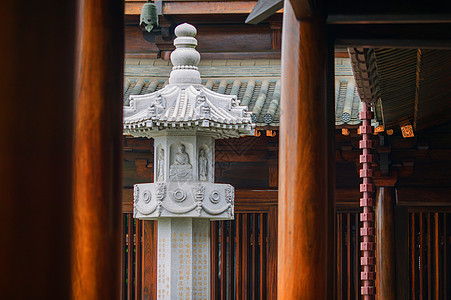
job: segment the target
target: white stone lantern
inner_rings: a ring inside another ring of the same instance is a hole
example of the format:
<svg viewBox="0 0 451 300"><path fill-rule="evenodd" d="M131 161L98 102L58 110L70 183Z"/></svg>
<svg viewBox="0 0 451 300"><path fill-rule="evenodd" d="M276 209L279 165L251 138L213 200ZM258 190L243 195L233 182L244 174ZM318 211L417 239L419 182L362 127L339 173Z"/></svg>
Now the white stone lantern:
<svg viewBox="0 0 451 300"><path fill-rule="evenodd" d="M175 29L176 38L173 42L177 49L170 54L173 67L167 86L156 92L144 95L130 96L130 106L124 106L124 134L140 137L154 138L154 183L136 184L134 188L134 217L143 220L158 220L158 272L157 281L158 299L210 299L210 220L231 220L234 216L234 189L230 184L214 184L214 145L215 139L253 135L255 125L251 122L251 115L246 106L240 106L236 96L219 94L203 86L197 66L200 60L200 54L194 49L197 45L195 26L184 23Z"/></svg>

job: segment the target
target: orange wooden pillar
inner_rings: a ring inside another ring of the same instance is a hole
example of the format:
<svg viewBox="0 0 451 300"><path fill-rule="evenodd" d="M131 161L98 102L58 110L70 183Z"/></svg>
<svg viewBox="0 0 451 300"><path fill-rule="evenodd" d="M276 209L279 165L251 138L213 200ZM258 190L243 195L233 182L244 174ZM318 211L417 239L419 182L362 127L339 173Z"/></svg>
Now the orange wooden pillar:
<svg viewBox="0 0 451 300"><path fill-rule="evenodd" d="M122 131L123 43L124 37L123 0L78 0L78 28L77 51L78 57L76 90L74 142L75 156L73 216L72 265L72 277L73 299L120 299L121 199L121 155Z"/></svg>
<svg viewBox="0 0 451 300"><path fill-rule="evenodd" d="M0 299L70 299L70 238L72 183L72 140L73 114L75 9L76 1L67 0L27 1L5 0L0 3L0 23L2 28L0 54L2 58L0 77L1 96L0 125L2 131L0 142Z"/></svg>
<svg viewBox="0 0 451 300"><path fill-rule="evenodd" d="M375 178L376 190L376 207L375 205L376 220L376 300L396 300L396 280L395 247L394 209L395 191L394 187L395 179L390 186L378 185L378 182Z"/></svg>
<svg viewBox="0 0 451 300"><path fill-rule="evenodd" d="M333 299L334 199L333 195L334 185L333 142L334 130L332 113L334 102L330 95L330 79L328 71L333 72L333 66L328 55L329 48L325 20L311 15L306 19L297 20L291 1L286 0L284 7L283 35L282 46L282 74L279 179L279 218L278 265L278 299Z"/></svg>

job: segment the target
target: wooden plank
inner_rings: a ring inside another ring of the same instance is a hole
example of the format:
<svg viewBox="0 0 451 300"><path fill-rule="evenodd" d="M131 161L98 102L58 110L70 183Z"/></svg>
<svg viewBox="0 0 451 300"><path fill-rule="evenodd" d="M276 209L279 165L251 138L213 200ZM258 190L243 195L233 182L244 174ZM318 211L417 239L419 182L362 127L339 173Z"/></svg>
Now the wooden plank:
<svg viewBox="0 0 451 300"><path fill-rule="evenodd" d="M438 300L440 297L440 252L439 250L440 248L439 237L440 239L439 232L439 213L435 212L434 215L434 290L435 300Z"/></svg>
<svg viewBox="0 0 451 300"><path fill-rule="evenodd" d="M127 216L127 271L127 299L133 299L133 290L134 261L134 236L133 232L134 228L134 221L133 217L131 213L130 212Z"/></svg>
<svg viewBox="0 0 451 300"><path fill-rule="evenodd" d="M200 14L204 15L227 14L249 14L252 10L255 4L255 1L245 1L217 2L206 2L204 1L194 2L165 2L163 5L163 15L180 15Z"/></svg>
<svg viewBox="0 0 451 300"><path fill-rule="evenodd" d="M235 294L237 298L241 297L242 293L242 254L243 256L242 249L242 214L236 214L235 219L236 217L236 238L235 242L236 248L236 260L235 264L236 270L236 285L235 283L236 289L236 294Z"/></svg>
<svg viewBox="0 0 451 300"><path fill-rule="evenodd" d="M451 188L437 188L429 187L415 188L409 187L404 188L400 187L402 188L397 188L398 205L419 206L451 206L451 201L449 201L449 196L451 193Z"/></svg>
<svg viewBox="0 0 451 300"><path fill-rule="evenodd" d="M410 291L410 285L411 279L410 275L411 269L411 258L409 255L411 248L410 243L411 237L411 233L409 225L410 221L410 216L406 207L395 206L395 227L396 271L396 295L397 299L412 299L409 297Z"/></svg>
<svg viewBox="0 0 451 300"><path fill-rule="evenodd" d="M411 224L410 222L411 230L410 236L411 250L411 299L414 300L416 299L416 244L415 217L415 213L411 213Z"/></svg>
<svg viewBox="0 0 451 300"><path fill-rule="evenodd" d="M135 246L135 296L135 300L141 300L142 298L141 292L142 290L142 241L142 222L144 221L136 219L136 223Z"/></svg>
<svg viewBox="0 0 451 300"><path fill-rule="evenodd" d="M329 15L327 19L327 24L360 24L364 23L369 24L415 24L424 23L428 24L433 23L449 23L451 19L451 15L435 14L409 14L405 15L399 14L395 15L391 14L371 14L367 15L353 14L341 14L339 15Z"/></svg>
<svg viewBox="0 0 451 300"><path fill-rule="evenodd" d="M249 14L252 10L256 3L255 1L230 1L226 2L214 1L182 1L166 2L163 3L163 15L189 15L198 14L202 15L215 14ZM140 15L142 7L145 1L125 1L125 15Z"/></svg>
<svg viewBox="0 0 451 300"><path fill-rule="evenodd" d="M72 298L89 300L116 299L120 296L120 241L121 199L122 125L124 38L124 3L120 1L101 0L97 1L78 0L78 25L76 57L77 61L75 68L77 74L75 83L76 99L74 110L75 126L73 135L74 143L74 183L72 235L74 239L72 245Z"/></svg>
<svg viewBox="0 0 451 300"><path fill-rule="evenodd" d="M142 300L148 300L157 299L157 243L158 239L157 234L158 233L156 221L143 221L143 236L142 241L143 245L142 258L143 256L142 271Z"/></svg>
<svg viewBox="0 0 451 300"><path fill-rule="evenodd" d="M433 252L432 250L431 243L431 214L429 211L427 214L426 212L427 221L426 219L427 235L426 237L427 241L427 292L428 298L426 299L431 300L432 298L432 292L433 288L432 283L432 261L431 257Z"/></svg>
<svg viewBox="0 0 451 300"><path fill-rule="evenodd" d="M347 299L350 300L351 298L351 279L352 275L351 270L351 230L350 225L351 227L351 221L350 219L351 213L346 213L347 224L346 229L346 234L347 246L346 248L347 254L346 258L347 262Z"/></svg>
<svg viewBox="0 0 451 300"><path fill-rule="evenodd" d="M342 255L343 249L342 245L343 245L342 239L343 233L342 235L342 230L343 214L339 213L337 217L337 237L336 242L337 240L336 251L337 255L336 262L337 278L336 276L337 286L337 292L336 296L338 300L342 300L343 296L343 290L342 292L343 282L343 263Z"/></svg>
<svg viewBox="0 0 451 300"><path fill-rule="evenodd" d="M447 213L443 213L443 238L444 242L443 253L443 280L443 299L447 299L447 291L448 287L447 282L447 275L448 270L447 265L448 267L447 256L447 246L448 242L447 227Z"/></svg>
<svg viewBox="0 0 451 300"><path fill-rule="evenodd" d="M262 299L266 299L266 244L266 227L267 221L266 223L265 216L266 214L261 213L259 214L260 220L260 230L259 234L260 254L260 268L259 272L260 278L259 277L260 283L260 298Z"/></svg>
<svg viewBox="0 0 451 300"><path fill-rule="evenodd" d="M419 290L419 300L423 300L423 295L424 289L423 291L424 283L424 263L425 263L424 259L425 251L424 246L425 248L424 241L424 234L423 213L421 212L417 215L419 215L419 234L420 232L419 239Z"/></svg>
<svg viewBox="0 0 451 300"><path fill-rule="evenodd" d="M126 259L127 251L126 253L127 234L126 228L127 220L127 214L123 213L121 217L121 248L121 299L126 299L126 295L127 291L125 279L126 277Z"/></svg>
<svg viewBox="0 0 451 300"><path fill-rule="evenodd" d="M287 0L284 5L282 77L281 94L281 110L285 113L281 115L280 126L279 173L279 221L278 295L278 299L332 299L334 294L332 271L333 262L334 212L335 204L331 195L334 188L333 180L327 180L329 173L334 173L334 166L329 165L331 147L328 137L334 134L334 128L328 121L329 106L334 104L328 100L327 94L329 90L326 82L328 71L334 68L328 65L328 43L325 24L320 20L298 21L291 1Z"/></svg>
<svg viewBox="0 0 451 300"><path fill-rule="evenodd" d="M251 273L252 271L251 284L251 290L252 300L256 300L257 299L257 295L256 295L259 288L257 284L257 279L256 281L257 273L257 259L256 254L257 254L256 250L257 246L257 218L258 214L253 213L255 214L250 215L252 216L252 233L251 237L252 245L252 255L251 260L252 258L252 262L251 264L252 268Z"/></svg>
<svg viewBox="0 0 451 300"><path fill-rule="evenodd" d="M371 48L397 48L404 49L408 48L413 49L450 49L451 47L449 28L451 24L398 24L395 26L388 24L338 24L333 26L336 39L336 45L343 47L357 47L359 46Z"/></svg>
<svg viewBox="0 0 451 300"><path fill-rule="evenodd" d="M249 270L249 243L250 239L249 226L249 214L242 214L243 219L242 220L242 256L241 254L242 260L242 276L241 280L242 284L242 299L249 299L249 279L250 275Z"/></svg>
<svg viewBox="0 0 451 300"><path fill-rule="evenodd" d="M228 293L229 297L231 300L234 296L233 292L234 290L234 286L237 287L234 283L234 267L236 267L236 262L234 258L237 251L235 251L235 242L236 226L234 226L235 222L230 221L226 223L229 227L228 245L229 249L229 254L227 259L228 261L228 279L227 277ZM235 220L237 220L238 216L236 214L235 216Z"/></svg>
<svg viewBox="0 0 451 300"><path fill-rule="evenodd" d="M221 292L220 297L221 300L225 300L226 299L227 287L227 238L228 238L226 229L227 223L226 221L221 221L221 240L220 238L221 246L221 277L220 288ZM229 248L230 250L230 246L229 244Z"/></svg>
<svg viewBox="0 0 451 300"><path fill-rule="evenodd" d="M267 299L272 300L280 299L278 295L278 243L277 245L278 237L278 208L275 206L270 206L268 210L266 230L268 234L266 240L266 247L267 267L266 272L267 280L266 285L267 295Z"/></svg>

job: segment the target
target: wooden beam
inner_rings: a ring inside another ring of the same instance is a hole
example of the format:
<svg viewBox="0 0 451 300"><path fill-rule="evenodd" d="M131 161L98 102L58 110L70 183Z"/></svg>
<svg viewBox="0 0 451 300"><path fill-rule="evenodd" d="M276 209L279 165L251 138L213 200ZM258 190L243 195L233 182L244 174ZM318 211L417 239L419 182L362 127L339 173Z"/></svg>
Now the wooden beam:
<svg viewBox="0 0 451 300"><path fill-rule="evenodd" d="M299 21L291 0L286 0L284 6L284 15L282 49L282 76L281 103L279 179L279 198L278 299L333 299L333 291L334 204L333 195L334 182L330 179L329 174L334 174L334 166L329 162L333 156L331 144L328 139L334 135L334 127L328 120L330 113L329 105L333 105L333 101L328 101L328 71L333 71L333 66L328 63L328 44L325 21L315 18Z"/></svg>
<svg viewBox="0 0 451 300"><path fill-rule="evenodd" d="M298 20L306 20L312 18L313 14L314 14L313 7L313 0L289 0L293 9L295 15Z"/></svg>
<svg viewBox="0 0 451 300"><path fill-rule="evenodd" d="M259 0L247 18L245 22L245 23L250 24L257 24L266 19L274 14L283 7L283 0Z"/></svg>
<svg viewBox="0 0 451 300"><path fill-rule="evenodd" d="M227 14L231 15L236 14L249 14L255 6L256 1L183 1L164 1L162 4L163 15L191 15L204 14L208 15L213 14ZM125 15L140 15L142 7L146 1L125 1Z"/></svg>
<svg viewBox="0 0 451 300"><path fill-rule="evenodd" d="M451 192L451 188L447 187L435 188L437 187L397 187L397 205L402 206L451 206L450 196Z"/></svg>
<svg viewBox="0 0 451 300"><path fill-rule="evenodd" d="M433 24L417 24L410 23L386 24L382 23L380 24L334 24L330 26L332 32L336 39L336 45L346 47L384 48L401 48L444 49L451 49L451 24L447 23Z"/></svg>
<svg viewBox="0 0 451 300"><path fill-rule="evenodd" d="M376 283L376 300L396 300L396 279L395 238L394 215L394 195L395 191L393 186L378 186L376 196L376 205L375 209L376 217L376 274L377 278Z"/></svg>
<svg viewBox="0 0 451 300"><path fill-rule="evenodd" d="M123 53L124 47L123 0L101 0L95 1L79 0L79 13L78 35L76 93L74 142L75 154L72 250L73 255L72 266L72 299L120 299L121 198L122 109L123 98Z"/></svg>
<svg viewBox="0 0 451 300"><path fill-rule="evenodd" d="M0 111L0 124L2 131L0 142L0 188L1 192L0 225L0 290L2 299L70 299L70 240L72 185L72 147L75 51L74 46L76 1L23 1L7 0L2 2L0 12L0 25L5 29L0 38L1 45L2 68L0 84L3 99Z"/></svg>
<svg viewBox="0 0 451 300"><path fill-rule="evenodd" d="M346 14L340 15L335 14L327 16L327 23L330 24L418 24L422 23L424 24L451 23L451 15L447 15L439 14L435 15L429 14L420 14L414 15L410 14L406 15L383 14L367 15Z"/></svg>

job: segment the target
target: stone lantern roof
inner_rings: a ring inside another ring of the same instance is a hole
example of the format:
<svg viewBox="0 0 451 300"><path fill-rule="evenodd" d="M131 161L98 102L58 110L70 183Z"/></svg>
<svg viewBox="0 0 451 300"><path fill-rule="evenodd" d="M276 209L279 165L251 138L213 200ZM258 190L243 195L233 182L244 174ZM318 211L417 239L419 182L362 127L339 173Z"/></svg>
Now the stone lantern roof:
<svg viewBox="0 0 451 300"><path fill-rule="evenodd" d="M240 106L240 102L235 95L227 95L215 92L203 85L198 70L200 55L195 49L198 41L194 38L197 32L194 26L185 23L177 27L175 33L177 37L174 42L176 49L171 55L171 61L173 65L168 84L161 90L148 94L130 96L129 106L124 106L124 133L139 136L151 137L165 134L169 131L184 129L199 132L208 133L217 138L238 137L242 135L252 135L255 126L252 122L252 113L247 111L247 106Z"/></svg>

